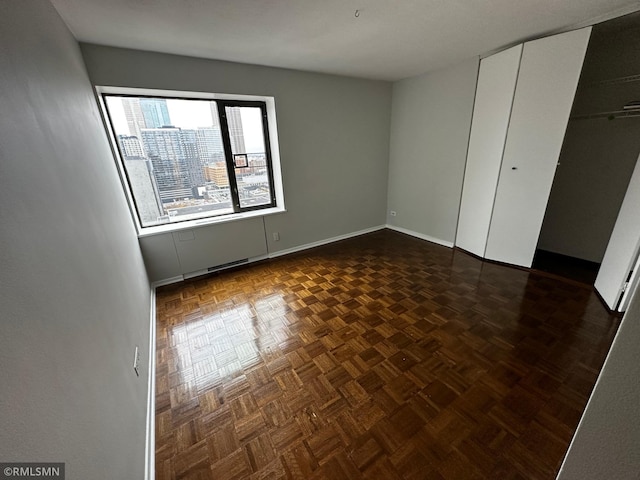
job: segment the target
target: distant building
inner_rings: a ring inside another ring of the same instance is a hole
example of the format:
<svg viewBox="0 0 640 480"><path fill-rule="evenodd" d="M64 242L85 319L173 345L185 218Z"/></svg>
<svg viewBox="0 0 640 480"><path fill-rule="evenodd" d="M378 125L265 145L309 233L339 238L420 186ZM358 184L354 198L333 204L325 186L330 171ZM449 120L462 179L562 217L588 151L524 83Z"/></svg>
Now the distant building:
<svg viewBox="0 0 640 480"><path fill-rule="evenodd" d="M151 225L157 222L163 211L162 203L160 197L156 181L154 176L152 163L146 158L140 141L137 136L118 135L117 138L127 175L129 183L136 199L136 207L138 211L140 220L144 226Z"/></svg>
<svg viewBox="0 0 640 480"><path fill-rule="evenodd" d="M215 163L224 160L224 150L220 131L219 127L202 127L196 129L198 145L198 152L200 158L204 165Z"/></svg>
<svg viewBox="0 0 640 480"><path fill-rule="evenodd" d="M202 164L199 153L197 131L192 129L182 129L180 132L180 140L182 144L184 158L189 174L190 187L194 187L205 185L205 178Z"/></svg>
<svg viewBox="0 0 640 480"><path fill-rule="evenodd" d="M244 135L241 114L241 107L226 107L226 114L229 131L232 153L237 154L247 153L244 140ZM212 128L220 130L219 116L216 102L211 102L210 105L212 120L213 121ZM222 148L222 140L220 144ZM223 154L223 149L220 150Z"/></svg>
<svg viewBox="0 0 640 480"><path fill-rule="evenodd" d="M141 133L141 129L146 128L144 117L140 105L140 99L132 97L124 97L122 100L122 104L130 135L140 138Z"/></svg>
<svg viewBox="0 0 640 480"><path fill-rule="evenodd" d="M226 164L223 162L219 162L211 165L204 165L204 171L205 177L207 181L212 182L218 187L228 187L229 185L228 172L227 174Z"/></svg>
<svg viewBox="0 0 640 480"><path fill-rule="evenodd" d="M138 137L136 136L118 135L117 141L120 146L121 152L124 157L144 157L144 151L141 143Z"/></svg>
<svg viewBox="0 0 640 480"><path fill-rule="evenodd" d="M198 155L197 138L195 130L182 130L178 128L155 128L153 129L143 129L141 133L142 141L146 155L152 163L154 176L156 180L161 199L167 201L184 198L191 198L193 194L193 188L205 183L203 168Z"/></svg>
<svg viewBox="0 0 640 480"><path fill-rule="evenodd" d="M127 174L128 179L136 201L136 208L143 226L147 226L155 224L164 211L162 205L155 179L153 173L153 168L150 161L141 157L125 157L123 161Z"/></svg>
<svg viewBox="0 0 640 480"><path fill-rule="evenodd" d="M150 98L139 98L139 104L144 118L145 128L158 128L167 127L172 125L169 114L166 99Z"/></svg>
<svg viewBox="0 0 640 480"><path fill-rule="evenodd" d="M226 115L231 144L232 152L234 154L238 154L247 153L244 140L244 135L240 107L226 107Z"/></svg>

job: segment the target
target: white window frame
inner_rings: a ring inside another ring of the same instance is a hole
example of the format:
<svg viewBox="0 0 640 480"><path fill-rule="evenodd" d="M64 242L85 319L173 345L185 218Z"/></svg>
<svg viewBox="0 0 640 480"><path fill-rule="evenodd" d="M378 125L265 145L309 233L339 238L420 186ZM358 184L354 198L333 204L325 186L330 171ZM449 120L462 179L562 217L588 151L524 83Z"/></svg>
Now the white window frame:
<svg viewBox="0 0 640 480"><path fill-rule="evenodd" d="M280 155L276 117L275 101L274 97L249 95L213 93L124 87L102 86L95 86L97 97L103 120L111 145L121 182L138 235L140 237L229 222L246 218L261 217L285 212L284 196ZM275 207L266 208L243 212L226 214L153 226L142 227L135 204L135 200L127 179L125 167L116 140L116 135L109 120L103 94L180 98L189 98L203 100L222 100L255 101L265 102L266 106L273 180L273 190L275 194Z"/></svg>

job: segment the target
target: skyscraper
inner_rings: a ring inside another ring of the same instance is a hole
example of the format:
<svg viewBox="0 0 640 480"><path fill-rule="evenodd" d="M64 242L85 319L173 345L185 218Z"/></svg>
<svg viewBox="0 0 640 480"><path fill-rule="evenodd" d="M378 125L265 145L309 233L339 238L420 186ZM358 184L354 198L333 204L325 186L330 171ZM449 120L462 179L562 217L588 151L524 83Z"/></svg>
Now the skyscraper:
<svg viewBox="0 0 640 480"><path fill-rule="evenodd" d="M125 97L121 99L127 124L129 131L129 135L141 138L141 129L146 127L144 117L140 105L140 99L132 97ZM116 96L115 100L117 100Z"/></svg>
<svg viewBox="0 0 640 480"><path fill-rule="evenodd" d="M201 127L196 129L198 145L198 153L203 164L209 164L218 162L224 160L224 152L221 135L219 127Z"/></svg>
<svg viewBox="0 0 640 480"><path fill-rule="evenodd" d="M147 157L151 160L154 174L162 200L166 201L193 196L193 187L205 184L204 173L198 154L196 130L182 130L178 128L155 128L142 130L142 140Z"/></svg>
<svg viewBox="0 0 640 480"><path fill-rule="evenodd" d="M225 112L229 129L230 140L231 144L232 154L238 154L247 153L244 140L244 135L241 115L240 111L242 107L225 107ZM216 129L219 133L220 127L217 104L211 101L210 106L213 123L212 128Z"/></svg>
<svg viewBox="0 0 640 480"><path fill-rule="evenodd" d="M189 173L189 182L191 187L201 186L205 184L205 179L203 167L199 154L198 144L197 131L192 129L184 129L180 131L180 138L186 167Z"/></svg>
<svg viewBox="0 0 640 480"><path fill-rule="evenodd" d="M226 107L226 115L231 144L232 152L234 154L238 154L247 153L244 140L244 135L240 110L240 107Z"/></svg>
<svg viewBox="0 0 640 480"><path fill-rule="evenodd" d="M118 135L117 140L120 146L122 154L125 158L128 157L144 157L144 152L142 146L138 137L136 136Z"/></svg>
<svg viewBox="0 0 640 480"><path fill-rule="evenodd" d="M118 135L117 139L123 159L123 163L127 172L129 183L136 199L136 205L141 223L146 226L155 224L163 213L163 209L156 181L153 175L153 165L145 156L142 146L137 136Z"/></svg>
<svg viewBox="0 0 640 480"><path fill-rule="evenodd" d="M167 104L165 99L151 98L140 98L139 102L146 128L158 128L167 127L172 125L169 114Z"/></svg>

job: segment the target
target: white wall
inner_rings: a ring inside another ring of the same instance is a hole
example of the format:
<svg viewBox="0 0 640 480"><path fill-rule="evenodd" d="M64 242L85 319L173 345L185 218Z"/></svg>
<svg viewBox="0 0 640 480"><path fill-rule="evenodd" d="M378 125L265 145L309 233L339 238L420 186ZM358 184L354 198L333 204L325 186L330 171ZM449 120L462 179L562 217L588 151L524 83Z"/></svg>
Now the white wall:
<svg viewBox="0 0 640 480"><path fill-rule="evenodd" d="M275 100L286 208L286 213L265 217L265 223L268 251L272 253L385 224L391 95L390 83L164 54L82 44L81 48L93 83L101 85L273 96ZM159 241L152 246L156 255L164 244L168 261L176 266L175 249L172 254L167 242ZM149 268L155 275L169 275L172 271L154 263ZM273 241L273 232L280 232L280 242ZM223 226L205 227L215 232ZM145 245L153 242L145 239Z"/></svg>
<svg viewBox="0 0 640 480"><path fill-rule="evenodd" d="M134 232L77 43L50 4L41 0L3 0L0 4L0 276L0 367L0 449L2 461L66 461L67 479L139 479L144 477L145 428L150 301L150 289ZM135 343L142 347L142 373L137 378L132 368Z"/></svg>
<svg viewBox="0 0 640 480"><path fill-rule="evenodd" d="M454 243L462 187L479 61L476 57L453 67L394 83L391 125L391 141L389 167L388 210L398 212L396 217L388 215L387 223L449 245Z"/></svg>
<svg viewBox="0 0 640 480"><path fill-rule="evenodd" d="M636 292L619 328L607 358L558 476L559 480L599 480L604 479L637 480L640 470L640 383L640 362L638 362L638 345L640 345L640 295Z"/></svg>

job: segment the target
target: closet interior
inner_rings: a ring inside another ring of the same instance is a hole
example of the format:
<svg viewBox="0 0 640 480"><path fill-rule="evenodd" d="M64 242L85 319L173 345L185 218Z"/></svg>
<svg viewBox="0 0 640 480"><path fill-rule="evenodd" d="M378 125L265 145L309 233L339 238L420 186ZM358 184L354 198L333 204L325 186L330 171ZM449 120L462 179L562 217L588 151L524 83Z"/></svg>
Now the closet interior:
<svg viewBox="0 0 640 480"><path fill-rule="evenodd" d="M640 13L635 13L596 25L592 31L545 214L532 267L593 285L608 245L640 152L640 25Z"/></svg>

